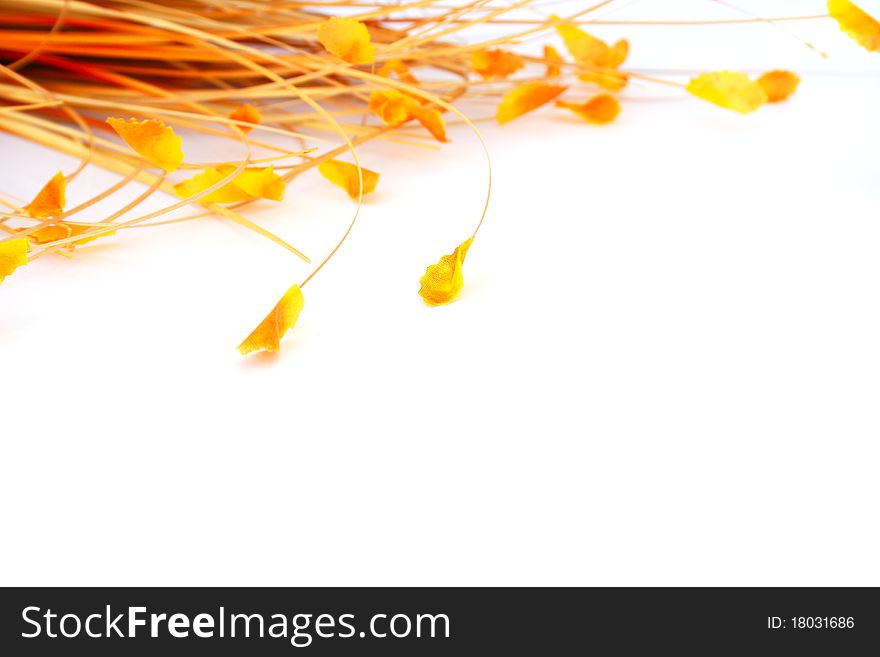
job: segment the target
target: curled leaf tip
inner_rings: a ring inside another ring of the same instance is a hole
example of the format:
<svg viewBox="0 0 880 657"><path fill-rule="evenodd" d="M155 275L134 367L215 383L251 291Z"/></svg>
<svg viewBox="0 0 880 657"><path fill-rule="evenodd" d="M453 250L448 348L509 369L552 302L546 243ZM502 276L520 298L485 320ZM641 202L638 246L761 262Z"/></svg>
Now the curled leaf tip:
<svg viewBox="0 0 880 657"><path fill-rule="evenodd" d="M360 186L359 181L358 167L352 163L331 159L323 162L318 167L319 173L332 183L346 190L349 196L354 200L358 199ZM378 183L380 174L365 168L361 167L363 182L363 194L365 195L374 191Z"/></svg>
<svg viewBox="0 0 880 657"><path fill-rule="evenodd" d="M422 125L440 142L446 142L445 123L438 109L425 106L421 100L395 89L386 89L384 90L376 90L371 93L368 106L370 111L376 115L385 123L392 126L400 125L414 119Z"/></svg>
<svg viewBox="0 0 880 657"><path fill-rule="evenodd" d="M63 173L59 171L49 180L28 205L24 208L28 215L34 218L42 219L55 216L62 214L66 203L66 182Z"/></svg>
<svg viewBox="0 0 880 657"><path fill-rule="evenodd" d="M504 95L498 107L496 116L499 124L504 124L549 102L561 94L568 87L548 84L541 82L526 82L516 87Z"/></svg>
<svg viewBox="0 0 880 657"><path fill-rule="evenodd" d="M366 26L358 20L347 17L333 17L319 25L317 32L318 39L327 51L348 62L356 65L373 63L375 58L375 50L370 38L369 32Z"/></svg>
<svg viewBox="0 0 880 657"><path fill-rule="evenodd" d="M464 282L462 270L464 261L473 239L471 237L458 246L452 254L442 256L438 263L428 266L425 274L420 278L421 287L418 293L428 305L433 306L447 304L456 298L462 289Z"/></svg>
<svg viewBox="0 0 880 657"><path fill-rule="evenodd" d="M836 19L841 30L863 47L869 51L880 52L880 22L848 0L828 0L827 6L830 16Z"/></svg>
<svg viewBox="0 0 880 657"><path fill-rule="evenodd" d="M28 242L27 238L14 238L0 242L0 284L5 278L10 275L19 267L27 264Z"/></svg>
<svg viewBox="0 0 880 657"><path fill-rule="evenodd" d="M286 292L272 310L243 342L238 347L239 352L244 355L257 351L279 352L281 340L287 332L295 326L298 317L304 306L304 300L299 284L294 284Z"/></svg>
<svg viewBox="0 0 880 657"><path fill-rule="evenodd" d="M772 103L784 101L796 91L800 82L800 77L791 72L783 70L774 70L765 73L758 78L757 81L764 91L767 97L767 102Z"/></svg>
<svg viewBox="0 0 880 657"><path fill-rule="evenodd" d="M262 118L261 114L257 108L250 104L237 105L229 115L230 119L244 123L257 124L261 122ZM239 126L240 129L246 133L253 129L249 126Z"/></svg>
<svg viewBox="0 0 880 657"><path fill-rule="evenodd" d="M580 104L561 101L557 101L556 106L563 108L568 109L587 122L593 124L601 125L612 122L619 114L621 110L619 101L613 96L609 94L603 93L595 96L584 103Z"/></svg>
<svg viewBox="0 0 880 657"><path fill-rule="evenodd" d="M164 122L152 119L141 120L110 117L106 121L122 139L136 152L153 164L170 173L176 170L183 162L182 141L174 132L172 127L166 126Z"/></svg>
<svg viewBox="0 0 880 657"><path fill-rule="evenodd" d="M724 108L743 114L752 113L767 101L767 95L760 84L750 79L745 73L729 71L721 71L701 74L691 79L686 87L687 91L697 97Z"/></svg>

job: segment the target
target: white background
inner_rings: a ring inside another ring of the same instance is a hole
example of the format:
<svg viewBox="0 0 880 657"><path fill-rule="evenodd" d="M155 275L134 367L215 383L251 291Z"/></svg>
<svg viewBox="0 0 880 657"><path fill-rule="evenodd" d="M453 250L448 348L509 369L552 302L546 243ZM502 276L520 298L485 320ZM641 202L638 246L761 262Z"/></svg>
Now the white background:
<svg viewBox="0 0 880 657"><path fill-rule="evenodd" d="M787 26L831 55L824 61L794 38L770 26L595 29L603 37L631 36L634 66L647 70L793 67L804 75L801 90L788 102L744 117L655 86L634 83L623 95L624 112L615 124L600 129L549 110L503 127L480 123L493 155L495 184L491 211L465 266L466 289L457 303L427 309L416 294L423 268L468 236L481 208L486 172L473 136L459 125L441 152L380 143L362 148L363 163L383 175L347 245L305 290L306 307L280 358L240 358L234 348L306 268L277 247L217 218L129 232L82 249L74 259L46 258L20 270L0 288L0 477L2 584L249 585L605 584L878 585L878 467L880 428L880 129L880 56L857 48L828 20ZM338 235L353 208L346 195L311 173L290 186L285 204L248 214L317 257ZM65 160L2 135L2 187L26 201ZM623 6L627 16L685 18L736 13L708 2ZM822 13L821 2L773 2L774 15ZM93 192L85 175L70 188L71 204Z"/></svg>

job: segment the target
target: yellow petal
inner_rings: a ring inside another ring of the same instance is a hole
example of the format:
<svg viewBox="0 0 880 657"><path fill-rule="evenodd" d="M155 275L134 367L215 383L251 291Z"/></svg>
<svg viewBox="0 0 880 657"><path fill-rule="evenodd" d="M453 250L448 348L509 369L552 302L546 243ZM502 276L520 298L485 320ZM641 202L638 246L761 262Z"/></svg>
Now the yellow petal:
<svg viewBox="0 0 880 657"><path fill-rule="evenodd" d="M284 181L276 174L271 166L266 168L247 168L234 179L206 196L199 199L199 202L214 203L232 203L264 198L277 201L282 200L285 187ZM236 169L231 165L225 165L215 169L207 169L201 173L179 183L174 186L175 193L182 198L190 198L228 177Z"/></svg>
<svg viewBox="0 0 880 657"><path fill-rule="evenodd" d="M64 176L59 170L45 185L29 204L24 208L28 215L32 217L41 219L62 214L66 203L65 196L66 181Z"/></svg>
<svg viewBox="0 0 880 657"><path fill-rule="evenodd" d="M176 136L172 128L165 125L162 121L150 119L139 121L135 119L124 119L111 117L106 120L122 139L135 151L150 162L168 172L173 172L179 167L183 160L183 155L180 137Z"/></svg>
<svg viewBox="0 0 880 657"><path fill-rule="evenodd" d="M464 283L462 271L464 261L473 238L469 238L455 249L453 253L441 257L437 264L428 266L425 273L420 280L421 286L419 293L428 305L435 306L449 303L458 295L462 288Z"/></svg>
<svg viewBox="0 0 880 657"><path fill-rule="evenodd" d="M443 117L436 108L428 108L419 106L413 110L413 115L417 121L431 133L439 142L446 142L445 123Z"/></svg>
<svg viewBox="0 0 880 657"><path fill-rule="evenodd" d="M318 26L317 35L319 40L326 50L352 64L369 64L374 62L375 52L366 26L356 19L345 17L333 17Z"/></svg>
<svg viewBox="0 0 880 657"><path fill-rule="evenodd" d="M609 94L599 94L582 104L571 103L562 101L557 101L556 105L570 110L586 121L593 124L606 124L612 122L620 113L620 105L617 99Z"/></svg>
<svg viewBox="0 0 880 657"><path fill-rule="evenodd" d="M880 22L847 0L828 0L827 7L830 15L837 20L841 30L863 47L869 51L880 52Z"/></svg>
<svg viewBox="0 0 880 657"><path fill-rule="evenodd" d="M561 75L561 66L564 62L564 60L553 46L545 45L543 49L543 53L546 64L546 71L545 75L549 78L558 77Z"/></svg>
<svg viewBox="0 0 880 657"><path fill-rule="evenodd" d="M497 119L500 125L506 123L551 101L564 91L567 87L553 85L541 82L527 82L516 87L504 96L497 110Z"/></svg>
<svg viewBox="0 0 880 657"><path fill-rule="evenodd" d="M27 264L28 240L24 238L18 238L16 239L10 239L0 242L0 283L11 274L19 267Z"/></svg>
<svg viewBox="0 0 880 657"><path fill-rule="evenodd" d="M744 114L751 113L767 101L767 96L760 84L751 80L745 73L726 71L701 74L691 79L686 88L688 92L702 99L728 109Z"/></svg>
<svg viewBox="0 0 880 657"><path fill-rule="evenodd" d="M265 168L250 167L245 169L234 179L233 184L242 190L253 198L263 198L275 201L283 200L285 188L285 182L279 175L275 173L273 167L269 166ZM221 174L228 175L237 168L230 165L225 165L218 168Z"/></svg>
<svg viewBox="0 0 880 657"><path fill-rule="evenodd" d="M304 299L299 285L293 284L263 321L257 327L238 347L239 352L243 355L256 351L265 350L271 352L280 352L280 341L288 330L293 328L304 305Z"/></svg>
<svg viewBox="0 0 880 657"><path fill-rule="evenodd" d="M782 70L773 70L762 75L758 78L757 82L763 89L767 97L767 102L773 103L783 101L796 91L800 82L800 78L795 74L791 72Z"/></svg>
<svg viewBox="0 0 880 657"><path fill-rule="evenodd" d="M229 115L229 118L238 121L254 124L259 124L263 118L260 113L254 105L247 104L238 105ZM252 128L248 126L239 126L240 129L246 133L250 131Z"/></svg>
<svg viewBox="0 0 880 657"><path fill-rule="evenodd" d="M485 79L498 78L506 78L525 66L524 62L519 55L499 49L488 50L484 49L473 52L471 56L471 66L473 70Z"/></svg>
<svg viewBox="0 0 880 657"><path fill-rule="evenodd" d="M48 244L80 235L94 229L92 226L62 222L47 225L29 234L28 237L34 242L39 245ZM66 244L68 248L79 246L95 240L99 238L115 234L115 230L89 236Z"/></svg>
<svg viewBox="0 0 880 657"><path fill-rule="evenodd" d="M356 200L359 194L359 182L358 167L350 163L331 159L323 162L318 167L319 173L331 182L346 190L350 197ZM363 178L363 195L370 193L376 189L380 174L362 167L361 170Z"/></svg>

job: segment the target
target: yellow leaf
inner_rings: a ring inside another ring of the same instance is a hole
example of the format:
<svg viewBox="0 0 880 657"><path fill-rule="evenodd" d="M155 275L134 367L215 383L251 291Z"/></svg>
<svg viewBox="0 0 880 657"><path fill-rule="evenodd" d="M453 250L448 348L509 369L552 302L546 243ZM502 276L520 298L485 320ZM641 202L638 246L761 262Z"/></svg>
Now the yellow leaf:
<svg viewBox="0 0 880 657"><path fill-rule="evenodd" d="M800 78L795 74L791 72L782 70L775 70L765 73L758 78L757 82L763 89L767 97L767 102L773 103L783 101L796 91L800 82Z"/></svg>
<svg viewBox="0 0 880 657"><path fill-rule="evenodd" d="M326 50L352 64L370 64L374 62L375 52L366 26L356 19L345 17L333 17L318 26L317 35L319 40Z"/></svg>
<svg viewBox="0 0 880 657"><path fill-rule="evenodd" d="M41 245L55 242L80 235L94 229L93 226L84 225L65 222L58 222L49 224L29 234L28 237L37 244ZM95 235L85 237L67 244L68 247L80 246L99 238L115 234L115 229Z"/></svg>
<svg viewBox="0 0 880 657"><path fill-rule="evenodd" d="M837 20L841 30L863 47L869 51L880 52L880 22L847 0L828 0L827 7L830 15Z"/></svg>
<svg viewBox="0 0 880 657"><path fill-rule="evenodd" d="M10 275L19 267L27 264L28 240L23 238L10 239L0 242L0 284L5 278Z"/></svg>
<svg viewBox="0 0 880 657"><path fill-rule="evenodd" d="M66 203L65 196L66 181L64 176L59 170L45 185L29 204L24 208L28 215L32 217L41 219L62 214Z"/></svg>
<svg viewBox="0 0 880 657"><path fill-rule="evenodd" d="M229 115L230 119L247 123L255 124L259 124L263 118L260 113L254 105L247 104L243 104L237 106ZM250 132L252 128L248 126L239 126L240 129L246 133Z"/></svg>
<svg viewBox="0 0 880 657"><path fill-rule="evenodd" d="M561 66L564 62L564 60L553 46L545 45L543 49L543 53L546 64L546 77L550 78L559 77L561 74Z"/></svg>
<svg viewBox="0 0 880 657"><path fill-rule="evenodd" d="M346 190L350 197L356 200L359 194L359 182L358 167L350 163L331 159L321 163L318 168L320 174L333 183ZM361 167L363 179L363 194L365 195L375 190L380 176L379 173Z"/></svg>
<svg viewBox="0 0 880 657"><path fill-rule="evenodd" d="M369 110L383 120L386 124L396 126L414 119L423 125L438 141L446 142L445 123L439 111L434 108L426 107L412 96L395 89L373 90L369 102Z"/></svg>
<svg viewBox="0 0 880 657"><path fill-rule="evenodd" d="M612 122L620 113L620 105L618 100L613 96L603 93L595 96L584 103L580 104L558 101L556 105L570 110L586 121L593 124L606 124Z"/></svg>
<svg viewBox="0 0 880 657"><path fill-rule="evenodd" d="M265 350L271 352L280 352L280 341L288 330L293 328L304 305L304 299L299 285L293 284L268 315L238 347L239 352L243 355L256 351Z"/></svg>
<svg viewBox="0 0 880 657"><path fill-rule="evenodd" d="M744 114L754 111L767 101L767 96L761 85L750 79L745 73L726 71L701 74L691 79L687 85L687 91L697 97L725 108Z"/></svg>
<svg viewBox="0 0 880 657"><path fill-rule="evenodd" d="M285 183L270 167L264 168L247 168L232 180L206 196L199 199L199 202L214 203L234 203L262 198L279 201L283 198ZM179 183L174 186L175 193L182 198L190 198L228 177L237 168L231 165L224 165L215 169L207 169L203 172Z"/></svg>
<svg viewBox="0 0 880 657"><path fill-rule="evenodd" d="M506 78L525 66L524 62L519 55L499 49L488 50L484 49L473 52L471 56L471 65L473 70L485 79L498 78Z"/></svg>
<svg viewBox="0 0 880 657"><path fill-rule="evenodd" d="M458 295L462 288L464 283L462 271L464 261L473 238L469 238L455 249L452 254L442 256L437 264L427 266L426 273L420 278L421 287L418 293L428 305L435 306L449 303Z"/></svg>
<svg viewBox="0 0 880 657"><path fill-rule="evenodd" d="M165 125L162 121L150 119L139 121L135 119L124 119L111 117L106 120L122 139L135 151L150 162L168 172L173 172L179 167L183 160L183 155L180 137L176 136L172 128Z"/></svg>
<svg viewBox="0 0 880 657"><path fill-rule="evenodd" d="M563 92L567 87L553 85L541 82L527 82L516 87L504 96L497 110L497 119L500 125L506 123L551 101Z"/></svg>

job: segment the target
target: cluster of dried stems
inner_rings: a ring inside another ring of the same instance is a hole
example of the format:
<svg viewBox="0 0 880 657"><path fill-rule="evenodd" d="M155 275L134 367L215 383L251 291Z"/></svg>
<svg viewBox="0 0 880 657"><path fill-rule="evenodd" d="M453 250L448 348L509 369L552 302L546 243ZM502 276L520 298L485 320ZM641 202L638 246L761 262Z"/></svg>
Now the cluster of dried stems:
<svg viewBox="0 0 880 657"><path fill-rule="evenodd" d="M257 232L311 263L297 248L242 215L251 200L223 206L201 200L217 186L193 198L171 202L158 210L142 211L139 206L159 189L173 194L173 181L123 144L104 122L108 116L160 119L180 133L240 145L240 156L222 161L235 166L229 180L246 167L272 165L286 182L332 158L349 155L357 165L357 146L373 139L393 140L406 145L427 145L430 136L417 125L387 126L370 114L367 103L373 90L397 88L442 110L449 122L464 122L480 137L472 121L454 106L460 98L495 98L513 83L506 80L483 80L473 74L470 61L474 51L502 46L508 48L540 38L553 27L548 0L463 0L366 1L204 0L7 0L0 3L0 130L77 158L80 163L64 174L69 186L86 167L96 165L119 174L118 180L86 201L51 219L34 219L22 209L26 200L0 192L0 233L28 237L53 221L80 227L80 232L32 246L29 261L50 253L69 255L76 242L128 228L168 222L168 213L190 206L191 214L171 215L177 221L216 213ZM372 66L354 66L327 52L316 39L316 29L331 15L353 16L367 25L377 58ZM419 75L416 83L376 72L385 62L399 59ZM256 105L263 116L257 127L229 118L230 110L243 103ZM612 22L592 19L593 12L613 2L589 2L565 20L584 25ZM542 57L522 57L529 65L516 83L545 76ZM504 25L503 36L468 38L468 30L489 24ZM333 251L309 265L302 286L327 262L348 234L347 230ZM96 204L117 196L122 200L110 214L96 214ZM221 163L185 161L180 169L199 170ZM134 195L125 189L136 181L142 184ZM58 168L47 162L46 179ZM745 18L727 22L750 22L767 19ZM477 226L485 214L474 214Z"/></svg>

